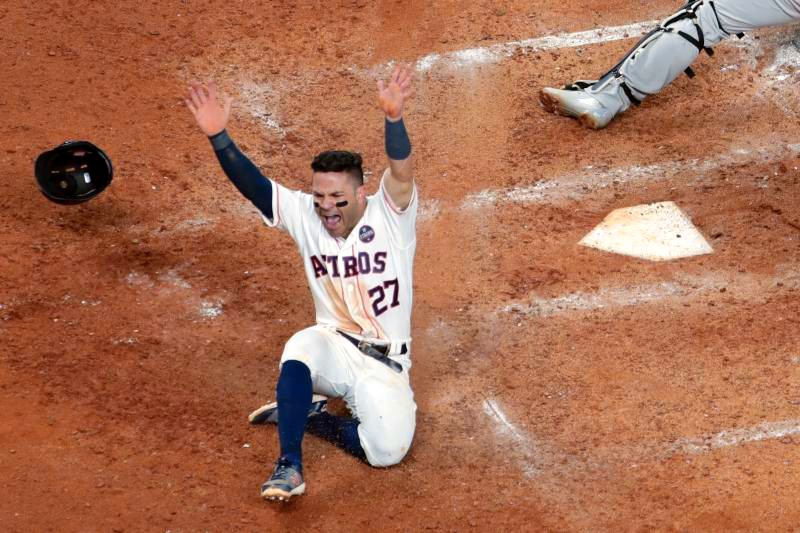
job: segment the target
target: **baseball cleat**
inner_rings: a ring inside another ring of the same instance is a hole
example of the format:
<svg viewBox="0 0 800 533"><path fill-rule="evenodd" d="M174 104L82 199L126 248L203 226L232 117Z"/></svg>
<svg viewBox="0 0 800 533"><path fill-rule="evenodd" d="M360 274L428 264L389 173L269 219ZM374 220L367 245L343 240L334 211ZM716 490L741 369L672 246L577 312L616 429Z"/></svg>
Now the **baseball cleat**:
<svg viewBox="0 0 800 533"><path fill-rule="evenodd" d="M271 402L252 412L249 416L249 423L255 425L269 423L277 424L278 418L277 402ZM308 414L309 418L325 411L327 403L327 397L316 394L312 396L312 403Z"/></svg>
<svg viewBox="0 0 800 533"><path fill-rule="evenodd" d="M280 457L276 462L276 466L270 479L261 486L261 497L273 501L288 501L291 497L303 494L305 490L305 485L302 473L302 466L293 463L288 459L284 457Z"/></svg>
<svg viewBox="0 0 800 533"><path fill-rule="evenodd" d="M613 119L616 113L602 105L599 100L582 90L565 90L546 87L540 91L539 98L544 108L549 112L560 115L573 117L586 127L594 129L602 129Z"/></svg>

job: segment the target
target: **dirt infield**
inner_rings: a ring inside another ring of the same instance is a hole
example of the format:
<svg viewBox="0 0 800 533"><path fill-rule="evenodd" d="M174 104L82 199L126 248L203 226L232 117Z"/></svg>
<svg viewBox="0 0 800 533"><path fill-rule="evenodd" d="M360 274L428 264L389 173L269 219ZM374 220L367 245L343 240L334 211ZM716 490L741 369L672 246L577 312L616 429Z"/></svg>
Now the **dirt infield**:
<svg viewBox="0 0 800 533"><path fill-rule="evenodd" d="M640 23L669 15L678 1L335 1L26 2L7 0L0 7L1 64L5 82L0 98L0 158L5 170L0 249L0 528L4 531L540 531L630 530L795 531L800 523L800 56L798 28L773 29L720 45L714 58L699 57L694 81L683 78L600 132L543 112L535 97L540 87L597 75L632 44ZM396 60L417 64L417 94L407 115L422 202L417 244L412 381L420 410L414 447L401 466L373 470L312 436L305 440L307 494L283 507L261 501L257 494L279 450L274 427L248 427L246 413L273 396L280 350L291 334L313 321L312 303L294 245L286 235L268 230L226 179L181 99L187 81L213 78L236 99L231 134L266 174L293 188L307 187L312 155L336 147L360 151L373 178L384 168L381 119L373 87ZM592 250L575 244L613 209L668 199L684 209L715 250L710 256L654 263ZM117 171L110 189L86 204L64 208L48 202L36 189L32 165L38 153L68 139L88 139L106 149Z"/></svg>

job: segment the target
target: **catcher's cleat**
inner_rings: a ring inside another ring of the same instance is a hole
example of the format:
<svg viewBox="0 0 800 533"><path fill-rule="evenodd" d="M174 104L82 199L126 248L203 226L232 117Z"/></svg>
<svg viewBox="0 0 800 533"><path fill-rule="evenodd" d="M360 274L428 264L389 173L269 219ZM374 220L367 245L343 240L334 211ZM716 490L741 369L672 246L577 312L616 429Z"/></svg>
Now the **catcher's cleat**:
<svg viewBox="0 0 800 533"><path fill-rule="evenodd" d="M249 423L255 425L269 423L277 424L278 420L278 415L277 402L271 402L253 411L249 416ZM311 417L326 411L327 397L316 394L312 396L312 403L307 416Z"/></svg>
<svg viewBox="0 0 800 533"><path fill-rule="evenodd" d="M285 457L280 457L276 462L275 468L271 477L261 487L261 497L268 500L287 501L293 496L304 494L305 489L305 485L302 473L302 465L295 464Z"/></svg>
<svg viewBox="0 0 800 533"><path fill-rule="evenodd" d="M594 129L602 129L615 117L616 111L604 107L599 100L583 90L565 90L546 87L540 91L539 97L540 101L546 110L555 114L577 118L583 126Z"/></svg>

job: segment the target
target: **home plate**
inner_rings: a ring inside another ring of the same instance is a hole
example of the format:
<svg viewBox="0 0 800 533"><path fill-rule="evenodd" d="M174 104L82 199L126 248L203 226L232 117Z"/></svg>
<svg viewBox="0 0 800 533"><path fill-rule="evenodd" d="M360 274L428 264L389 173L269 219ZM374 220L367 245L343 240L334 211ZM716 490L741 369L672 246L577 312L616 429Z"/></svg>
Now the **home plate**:
<svg viewBox="0 0 800 533"><path fill-rule="evenodd" d="M610 252L656 261L661 261L713 253L713 249L692 223L688 216L673 202L661 202L614 210L597 226L578 243L582 245Z"/></svg>

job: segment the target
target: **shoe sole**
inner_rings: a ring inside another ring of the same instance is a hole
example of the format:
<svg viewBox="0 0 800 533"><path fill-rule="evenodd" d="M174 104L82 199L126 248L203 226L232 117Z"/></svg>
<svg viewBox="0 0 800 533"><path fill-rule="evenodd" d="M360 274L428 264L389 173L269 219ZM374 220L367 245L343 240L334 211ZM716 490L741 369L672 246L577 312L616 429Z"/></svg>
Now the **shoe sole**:
<svg viewBox="0 0 800 533"><path fill-rule="evenodd" d="M277 408L277 403L271 402L257 409L251 413L248 417L249 423L255 425L268 423L268 420L272 413L266 413Z"/></svg>
<svg viewBox="0 0 800 533"><path fill-rule="evenodd" d="M292 496L298 496L304 494L305 490L305 483L303 483L289 492L276 487L271 487L262 492L261 493L261 497L266 500L273 501L288 502Z"/></svg>
<svg viewBox="0 0 800 533"><path fill-rule="evenodd" d="M561 104L560 100L542 90L539 94L539 99L545 110L556 115L568 117L577 119L582 126L592 129L602 129L595 120L589 113L584 113L578 116L576 116L566 111Z"/></svg>
<svg viewBox="0 0 800 533"><path fill-rule="evenodd" d="M558 115L563 115L559 107L559 101L543 90L539 91L539 100L542 105L546 111Z"/></svg>
<svg viewBox="0 0 800 533"><path fill-rule="evenodd" d="M249 423L253 425L257 425L269 423L277 423L277 421L273 422L268 420L272 413L266 413L277 408L277 402L271 402L264 405L252 412L248 417ZM326 396L314 394L312 397L312 405L321 401L327 400Z"/></svg>

